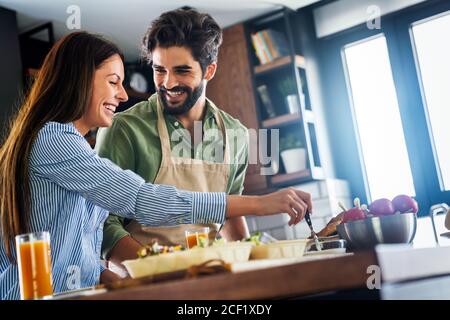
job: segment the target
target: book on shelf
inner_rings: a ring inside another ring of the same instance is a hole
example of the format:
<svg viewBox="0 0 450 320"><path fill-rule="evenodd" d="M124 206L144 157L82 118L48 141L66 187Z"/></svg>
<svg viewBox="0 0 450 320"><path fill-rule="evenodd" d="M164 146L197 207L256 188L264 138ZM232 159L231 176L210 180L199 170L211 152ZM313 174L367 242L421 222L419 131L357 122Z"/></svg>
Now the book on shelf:
<svg viewBox="0 0 450 320"><path fill-rule="evenodd" d="M264 64L270 62L269 55L268 57L268 53L264 48L264 46L261 40L261 39L257 33L251 34L252 44L255 50L256 55L261 64Z"/></svg>
<svg viewBox="0 0 450 320"><path fill-rule="evenodd" d="M261 99L262 104L266 113L269 118L272 118L276 116L276 113L271 100L268 89L266 85L261 85L257 87L257 90Z"/></svg>
<svg viewBox="0 0 450 320"><path fill-rule="evenodd" d="M251 35L252 41L253 46L256 54L261 64L264 64L272 61L278 58L289 55L289 48L288 43L284 34L278 31L269 28L256 32Z"/></svg>

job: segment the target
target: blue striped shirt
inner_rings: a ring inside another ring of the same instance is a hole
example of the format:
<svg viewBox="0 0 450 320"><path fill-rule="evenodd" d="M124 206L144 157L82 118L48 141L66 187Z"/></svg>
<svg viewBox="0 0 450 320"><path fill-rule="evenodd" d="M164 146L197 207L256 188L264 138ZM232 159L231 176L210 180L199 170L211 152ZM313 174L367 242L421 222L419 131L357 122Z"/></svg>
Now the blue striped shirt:
<svg viewBox="0 0 450 320"><path fill-rule="evenodd" d="M31 231L49 231L51 239L51 250L53 285L55 293L94 285L98 283L100 274L104 269L100 262L100 254L103 224L110 211L127 218L134 219L145 225L156 226L189 223L223 223L225 218L226 197L225 193L205 193L181 191L171 186L150 184L131 171L121 169L110 161L99 157L73 125L49 122L40 131L32 147L29 165L31 196ZM3 243L0 247L0 299L20 299L17 264L11 264L7 258ZM15 258L15 244L11 244Z"/></svg>

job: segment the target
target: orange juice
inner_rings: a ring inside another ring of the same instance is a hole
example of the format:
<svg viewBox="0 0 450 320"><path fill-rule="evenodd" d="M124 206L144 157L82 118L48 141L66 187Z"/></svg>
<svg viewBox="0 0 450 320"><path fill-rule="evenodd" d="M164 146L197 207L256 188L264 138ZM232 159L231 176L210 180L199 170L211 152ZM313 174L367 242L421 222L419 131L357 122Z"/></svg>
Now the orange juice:
<svg viewBox="0 0 450 320"><path fill-rule="evenodd" d="M194 233L186 234L186 238L188 250L189 249L200 244L200 240L201 238L206 239L208 239L208 233L204 232L192 232Z"/></svg>
<svg viewBox="0 0 450 320"><path fill-rule="evenodd" d="M49 240L36 240L34 241L18 243L18 260L21 295L22 299L34 299L53 294L51 270L50 244Z"/></svg>
<svg viewBox="0 0 450 320"><path fill-rule="evenodd" d="M197 245L197 234L193 233L195 234L190 234L186 236L187 246L189 249Z"/></svg>

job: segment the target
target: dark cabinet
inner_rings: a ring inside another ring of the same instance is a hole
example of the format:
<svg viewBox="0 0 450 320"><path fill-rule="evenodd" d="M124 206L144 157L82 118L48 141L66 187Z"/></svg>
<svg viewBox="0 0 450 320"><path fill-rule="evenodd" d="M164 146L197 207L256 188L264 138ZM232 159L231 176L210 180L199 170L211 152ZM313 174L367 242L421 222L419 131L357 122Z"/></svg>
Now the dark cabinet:
<svg viewBox="0 0 450 320"><path fill-rule="evenodd" d="M6 9L0 7L0 71L0 129L1 127L0 133L2 141L7 130L9 121L17 107L19 95L22 89L22 70L20 49L16 13L13 11Z"/></svg>
<svg viewBox="0 0 450 320"><path fill-rule="evenodd" d="M319 154L316 133L316 125L314 107L311 102L307 78L307 62L302 54L302 48L296 42L293 35L296 18L296 13L288 9L283 9L245 22L250 55L249 55L254 92L261 128L273 130L277 130L279 137L279 162L272 166L273 174L267 176L269 187L276 188L294 185L313 180L324 179L324 174ZM271 148L273 152L277 150L272 143Z"/></svg>
<svg viewBox="0 0 450 320"><path fill-rule="evenodd" d="M270 164L260 158L261 140L258 141L258 146L251 146L250 151L258 155L258 164L250 165L246 177L246 193L255 193L262 190L270 190L325 178L319 154L314 109L311 102L306 74L307 68L305 58L301 55L302 49L294 40L293 31L295 12L283 9L228 28L224 30L224 40L219 55L219 63L216 75L208 85L207 94L218 106L240 120L248 129L266 129L269 135L279 135L279 143L277 148L269 136L268 151L262 153L271 158ZM263 161L265 175L261 174ZM278 151L278 156L273 155Z"/></svg>

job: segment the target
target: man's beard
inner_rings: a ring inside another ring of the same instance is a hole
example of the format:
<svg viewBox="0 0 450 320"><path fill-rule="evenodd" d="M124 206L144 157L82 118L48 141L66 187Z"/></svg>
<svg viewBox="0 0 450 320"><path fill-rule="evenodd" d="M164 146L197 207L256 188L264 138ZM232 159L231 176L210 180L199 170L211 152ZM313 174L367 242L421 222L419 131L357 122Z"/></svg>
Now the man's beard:
<svg viewBox="0 0 450 320"><path fill-rule="evenodd" d="M158 89L158 94L160 98L163 108L165 114L178 115L184 114L188 112L195 104L198 100L201 95L202 95L204 87L204 83L202 80L199 85L192 90L191 88L184 86L178 86L174 87L169 90L162 86ZM187 96L184 102L179 106L169 106L166 96L167 91L174 92L186 92Z"/></svg>

